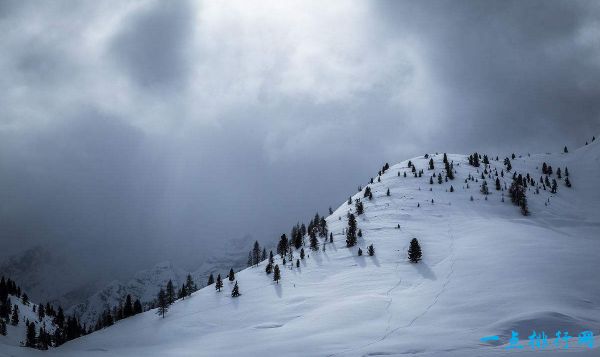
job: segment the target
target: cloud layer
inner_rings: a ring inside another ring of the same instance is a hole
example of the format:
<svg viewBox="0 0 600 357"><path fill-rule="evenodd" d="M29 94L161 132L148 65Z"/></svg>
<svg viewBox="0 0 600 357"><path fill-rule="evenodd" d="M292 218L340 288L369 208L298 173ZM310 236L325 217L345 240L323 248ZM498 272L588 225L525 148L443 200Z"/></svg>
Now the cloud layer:
<svg viewBox="0 0 600 357"><path fill-rule="evenodd" d="M379 1L369 3L341 1L318 2L118 1L76 3L59 1L50 3L3 1L0 6L0 158L0 238L8 254L39 243L70 248L102 269L120 263L117 272L139 269L159 259L170 259L192 268L224 241L250 234L256 239L270 242L296 222L338 204L386 161L393 162L431 151L462 152L480 150L499 152L556 150L564 145L579 145L600 128L600 6L589 1L525 2L422 1L416 2ZM132 260L131 248L142 252Z"/></svg>

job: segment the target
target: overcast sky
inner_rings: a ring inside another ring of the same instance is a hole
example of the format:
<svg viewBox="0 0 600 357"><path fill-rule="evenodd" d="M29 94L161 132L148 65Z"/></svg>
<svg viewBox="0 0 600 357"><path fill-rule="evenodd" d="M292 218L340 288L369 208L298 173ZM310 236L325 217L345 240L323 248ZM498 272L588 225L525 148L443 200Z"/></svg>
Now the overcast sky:
<svg viewBox="0 0 600 357"><path fill-rule="evenodd" d="M564 144L574 147L600 132L600 3L596 1L210 1L0 1L0 236L3 256L40 243L72 250L101 268L120 266L126 271L144 268L166 258L192 269L220 242L251 235L255 239L272 242L296 222L340 204L386 162L395 163L430 151L464 153L476 150L492 153L559 151Z"/></svg>

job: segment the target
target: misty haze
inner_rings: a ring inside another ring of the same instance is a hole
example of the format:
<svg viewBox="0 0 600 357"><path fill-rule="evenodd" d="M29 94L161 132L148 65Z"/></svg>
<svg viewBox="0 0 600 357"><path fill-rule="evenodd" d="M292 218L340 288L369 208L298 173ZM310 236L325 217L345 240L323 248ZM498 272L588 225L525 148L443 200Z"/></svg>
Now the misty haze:
<svg viewBox="0 0 600 357"><path fill-rule="evenodd" d="M0 1L0 356L260 356L272 353L288 356L366 356L415 354L425 356L493 356L508 353L592 356L600 353L600 286L596 272L600 266L600 95L600 3L593 1L259 1Z"/></svg>

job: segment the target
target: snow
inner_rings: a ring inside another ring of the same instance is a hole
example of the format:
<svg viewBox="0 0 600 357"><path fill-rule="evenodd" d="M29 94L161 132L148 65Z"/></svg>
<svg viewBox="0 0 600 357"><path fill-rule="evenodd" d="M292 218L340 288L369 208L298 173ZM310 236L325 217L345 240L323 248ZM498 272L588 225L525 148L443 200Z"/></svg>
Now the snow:
<svg viewBox="0 0 600 357"><path fill-rule="evenodd" d="M13 295L9 295L9 298L13 307L18 305L19 313L19 323L17 326L13 326L9 321L7 324L7 335L5 336L0 335L0 356L2 356L2 349L11 346L20 346L25 341L26 331L25 322L28 320L36 325L36 333L39 333L40 327L45 326L46 331L51 334L54 333L54 325L52 321L53 317L46 316L40 321L36 312L33 312L34 302L29 302L27 305L23 304L21 299Z"/></svg>
<svg viewBox="0 0 600 357"><path fill-rule="evenodd" d="M448 155L458 173L453 181L430 185L426 158L410 159L425 175L415 179L405 161L391 167L382 177L381 183L371 184L374 200L363 199L366 212L356 219L363 235L356 247L346 249L343 231L347 224L346 213L350 207L345 202L327 219L329 230L334 233L334 243L326 245L326 251L313 252L306 248L307 257L298 268L289 265L281 270L282 280L277 284L264 272L265 262L237 273L241 297L230 298L232 284L225 279L223 292L216 292L213 286L202 289L189 298L175 303L163 319L151 311L118 322L113 326L45 352L7 346L0 347L0 355L99 356L257 356L275 353L286 356L373 356L414 354L421 356L493 356L503 354L512 330L517 331L525 349L513 353L530 354L527 337L533 331L545 331L552 343L556 330L568 331L572 337L587 329L600 335L600 285L597 281L600 223L600 191L597 186L600 173L600 147L597 142L567 154L524 155L512 161L513 171L530 174L538 181L543 160L555 168L568 166L573 187L568 189L560 180L558 194L527 192L531 215L525 218L508 198L503 202L489 179L490 194L485 201L477 183L470 181L468 190L463 182L469 173L479 178L482 169L469 166L465 155ZM568 350L546 347L544 355L561 355L574 352L579 356L598 356L600 340L596 336L594 349L577 345L576 337L572 339ZM406 252L412 237L418 238L423 250L423 261L416 265L407 261ZM359 246L365 252L369 243L375 246L376 256L356 256ZM500 342L481 342L480 337L499 334ZM434 155L436 174L443 171L442 157ZM490 165L501 170L503 156L498 161L492 160ZM408 170L406 178L396 175ZM391 198L385 195L387 188L391 189ZM502 181L510 184L510 174ZM456 192L447 192L451 184Z"/></svg>

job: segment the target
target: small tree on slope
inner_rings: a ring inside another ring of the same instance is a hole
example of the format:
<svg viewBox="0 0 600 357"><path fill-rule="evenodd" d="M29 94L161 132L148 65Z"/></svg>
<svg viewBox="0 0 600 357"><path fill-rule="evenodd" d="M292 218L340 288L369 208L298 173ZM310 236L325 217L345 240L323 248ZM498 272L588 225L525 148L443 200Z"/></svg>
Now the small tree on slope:
<svg viewBox="0 0 600 357"><path fill-rule="evenodd" d="M281 279L280 270L278 265L275 265L274 270L274 274L273 279L277 284L280 279Z"/></svg>
<svg viewBox="0 0 600 357"><path fill-rule="evenodd" d="M410 261L414 263L418 263L421 260L422 256L421 248L417 239L413 238L410 243L410 246L408 250L408 257Z"/></svg>
<svg viewBox="0 0 600 357"><path fill-rule="evenodd" d="M168 310L168 302L167 297L165 291L161 288L158 294L157 301L158 309L157 314L162 316L164 318L166 313Z"/></svg>
<svg viewBox="0 0 600 357"><path fill-rule="evenodd" d="M239 289L237 281L236 281L233 289L231 293L231 296L234 297L239 297L240 295Z"/></svg>

